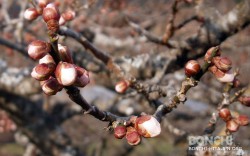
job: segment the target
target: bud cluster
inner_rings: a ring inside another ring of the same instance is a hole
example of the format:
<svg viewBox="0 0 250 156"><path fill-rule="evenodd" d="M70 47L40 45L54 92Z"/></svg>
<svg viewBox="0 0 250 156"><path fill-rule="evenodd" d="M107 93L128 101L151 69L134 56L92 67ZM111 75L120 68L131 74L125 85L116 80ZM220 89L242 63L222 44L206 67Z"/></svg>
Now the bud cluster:
<svg viewBox="0 0 250 156"><path fill-rule="evenodd" d="M226 108L223 108L219 110L219 116L225 123L226 121L226 126L228 131L232 133L233 132L239 131L238 130L241 125L242 126L247 126L249 123L249 118L245 115L239 115L235 117L232 116L230 110Z"/></svg>
<svg viewBox="0 0 250 156"><path fill-rule="evenodd" d="M204 60L211 63L210 68L209 66L209 71L221 82L225 83L229 83L233 82L235 77L234 73L230 70L232 68L232 64L231 60L226 57L222 57L221 54L221 53L219 50L216 54L215 57L211 57L212 53L213 52L215 47L209 48L205 55Z"/></svg>
<svg viewBox="0 0 250 156"><path fill-rule="evenodd" d="M43 19L47 25L47 27L49 31L49 35L52 36L56 34L58 32L59 28L60 25L64 25L65 23L74 19L75 17L75 12L71 10L68 10L61 14L60 13L58 7L55 3L49 3L49 1L47 0L37 0L38 8L29 8L25 10L24 14L24 18L31 21L36 19L37 17L42 16L43 18Z"/></svg>
<svg viewBox="0 0 250 156"><path fill-rule="evenodd" d="M36 41L31 42L28 47L28 53L31 58L35 60L39 60L39 64L34 67L32 71L31 76L40 82L42 89L46 95L55 95L57 92L62 90L63 86L68 86L73 85L79 87L84 87L88 84L90 80L89 77L89 73L84 69L80 67L73 64L73 59L72 59L70 50L65 46L58 44L58 52L60 56L61 60L58 64L56 64L53 58L50 54L51 50L52 49L50 44L46 42L38 40L34 40Z"/></svg>
<svg viewBox="0 0 250 156"><path fill-rule="evenodd" d="M134 116L130 118L130 120L131 124L127 126L127 127L123 125L119 125L114 128L114 135L117 139L121 139L125 136L128 143L128 144L133 145L138 145L141 141L141 137L149 138L158 136L159 135L161 131L161 127L159 122L153 116L149 115L145 115L138 117Z"/></svg>

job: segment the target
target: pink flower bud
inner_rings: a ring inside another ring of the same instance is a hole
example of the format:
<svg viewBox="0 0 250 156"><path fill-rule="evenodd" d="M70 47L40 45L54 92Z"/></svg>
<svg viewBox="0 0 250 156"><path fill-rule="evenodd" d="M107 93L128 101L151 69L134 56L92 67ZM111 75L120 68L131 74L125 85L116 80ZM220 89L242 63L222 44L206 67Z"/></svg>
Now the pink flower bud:
<svg viewBox="0 0 250 156"><path fill-rule="evenodd" d="M141 140L139 133L137 132L135 128L130 126L131 127L127 127L126 139L127 139L128 144L133 145L134 145L134 146L139 144Z"/></svg>
<svg viewBox="0 0 250 156"><path fill-rule="evenodd" d="M39 15L36 9L34 8L29 8L25 10L24 14L24 18L28 20L32 20L36 19Z"/></svg>
<svg viewBox="0 0 250 156"><path fill-rule="evenodd" d="M191 60L187 62L185 66L185 73L187 77L195 76L200 71L200 67L199 63L195 60Z"/></svg>
<svg viewBox="0 0 250 156"><path fill-rule="evenodd" d="M38 4L40 8L45 8L48 3L48 0L37 0Z"/></svg>
<svg viewBox="0 0 250 156"><path fill-rule="evenodd" d="M75 82L74 85L78 87L84 87L90 82L89 75L88 71L87 71L84 69L78 66L75 66L75 68L77 71L77 77Z"/></svg>
<svg viewBox="0 0 250 156"><path fill-rule="evenodd" d="M118 125L118 126L114 128L114 136L118 139L122 139L126 134L126 127L124 126Z"/></svg>
<svg viewBox="0 0 250 156"><path fill-rule="evenodd" d="M249 124L249 120L248 116L244 115L239 115L236 119L236 120L239 124L239 125L243 126L247 126Z"/></svg>
<svg viewBox="0 0 250 156"><path fill-rule="evenodd" d="M221 57L217 56L219 57L214 57L212 60L212 61L217 68L223 71L227 71L231 69L232 65L231 59L230 61L227 57Z"/></svg>
<svg viewBox="0 0 250 156"><path fill-rule="evenodd" d="M62 87L54 77L50 77L49 79L44 81L42 87L43 92L48 95L55 95L61 88L62 90L63 85Z"/></svg>
<svg viewBox="0 0 250 156"><path fill-rule="evenodd" d="M226 126L228 131L230 132L234 132L238 131L239 127L239 125L235 119L234 119L227 121Z"/></svg>
<svg viewBox="0 0 250 156"><path fill-rule="evenodd" d="M235 76L231 71L227 71L223 77L217 77L217 78L220 82L229 83L234 81Z"/></svg>
<svg viewBox="0 0 250 156"><path fill-rule="evenodd" d="M55 64L53 57L49 54L46 54L44 57L39 60L39 64L46 63L44 64L49 64L50 63Z"/></svg>
<svg viewBox="0 0 250 156"><path fill-rule="evenodd" d="M28 47L28 53L31 58L35 60L41 59L43 57L49 52L50 52L51 48L49 43L38 40L34 40L36 41L31 42Z"/></svg>
<svg viewBox="0 0 250 156"><path fill-rule="evenodd" d="M242 96L238 98L239 102L241 102L241 104L246 105L244 106L250 107L250 96Z"/></svg>
<svg viewBox="0 0 250 156"><path fill-rule="evenodd" d="M60 44L58 44L58 50L60 55L63 62L73 63L73 59L72 59L70 50L65 46L63 46Z"/></svg>
<svg viewBox="0 0 250 156"><path fill-rule="evenodd" d="M225 108L223 108L219 110L219 114L220 118L221 118L226 122L232 119L232 117L229 109Z"/></svg>
<svg viewBox="0 0 250 156"><path fill-rule="evenodd" d="M43 10L43 18L46 23L51 20L55 21L59 21L60 15L58 8L53 4L51 3L47 5Z"/></svg>
<svg viewBox="0 0 250 156"><path fill-rule="evenodd" d="M71 10L67 10L66 12L62 13L62 17L63 17L65 21L70 21L74 19L76 14L75 12Z"/></svg>
<svg viewBox="0 0 250 156"><path fill-rule="evenodd" d="M77 71L74 66L75 65L65 62L59 62L56 68L55 75L59 83L64 86L69 86L73 84L76 80L77 75Z"/></svg>
<svg viewBox="0 0 250 156"><path fill-rule="evenodd" d="M129 81L125 80L121 80L123 81L118 82L115 87L115 90L119 93L124 93L128 88L130 84Z"/></svg>
<svg viewBox="0 0 250 156"><path fill-rule="evenodd" d="M208 62L212 60L209 59L213 59L211 57L212 53L215 49L215 47L210 47L212 48L208 49L205 55L204 60ZM216 54L215 56L220 56L221 54L220 49Z"/></svg>
<svg viewBox="0 0 250 156"><path fill-rule="evenodd" d="M137 118L135 123L135 127L138 133L144 137L155 137L159 135L161 131L161 127L159 122L154 117L150 115L145 115Z"/></svg>
<svg viewBox="0 0 250 156"><path fill-rule="evenodd" d="M43 64L39 64L33 68L31 75L31 76L37 80L42 81L48 79L53 72L54 72L55 68L55 64L47 64L41 63Z"/></svg>

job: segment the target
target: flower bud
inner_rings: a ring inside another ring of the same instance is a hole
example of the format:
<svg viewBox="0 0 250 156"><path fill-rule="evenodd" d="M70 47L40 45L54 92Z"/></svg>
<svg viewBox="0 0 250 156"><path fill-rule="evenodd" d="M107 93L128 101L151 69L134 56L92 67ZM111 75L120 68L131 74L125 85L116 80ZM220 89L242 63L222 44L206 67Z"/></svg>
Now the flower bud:
<svg viewBox="0 0 250 156"><path fill-rule="evenodd" d="M58 50L60 55L63 62L73 63L73 59L72 59L70 50L65 46L63 46L60 44L58 44Z"/></svg>
<svg viewBox="0 0 250 156"><path fill-rule="evenodd" d="M71 10L67 10L66 12L62 13L62 15L61 15L64 20L66 21L70 21L74 19L76 14L75 12Z"/></svg>
<svg viewBox="0 0 250 156"><path fill-rule="evenodd" d="M66 22L66 20L61 16L60 15L59 24L60 26L64 25Z"/></svg>
<svg viewBox="0 0 250 156"><path fill-rule="evenodd" d="M231 71L227 71L224 75L225 76L219 77L216 78L221 82L228 83L233 82L233 81L235 77L235 76Z"/></svg>
<svg viewBox="0 0 250 156"><path fill-rule="evenodd" d="M239 125L235 119L234 119L227 121L226 126L228 131L230 132L234 132L238 131L239 127Z"/></svg>
<svg viewBox="0 0 250 156"><path fill-rule="evenodd" d="M50 52L51 48L49 43L42 41L38 40L34 40L36 41L31 42L28 47L28 53L31 58L35 60L41 59L43 57L49 52Z"/></svg>
<svg viewBox="0 0 250 156"><path fill-rule="evenodd" d="M50 63L55 64L53 57L49 54L46 54L44 57L39 60L39 64L46 63L44 64L49 64Z"/></svg>
<svg viewBox="0 0 250 156"><path fill-rule="evenodd" d="M185 66L185 73L187 77L195 76L200 70L200 66L199 63L195 60L191 60L187 62Z"/></svg>
<svg viewBox="0 0 250 156"><path fill-rule="evenodd" d="M87 71L84 69L78 66L75 66L75 68L77 71L77 77L75 82L74 85L78 87L84 87L90 82L89 75L88 71Z"/></svg>
<svg viewBox="0 0 250 156"><path fill-rule="evenodd" d="M55 64L47 64L41 63L43 64L38 64L38 65L34 67L31 73L31 76L37 80L42 81L48 79L54 71L55 69Z"/></svg>
<svg viewBox="0 0 250 156"><path fill-rule="evenodd" d="M227 71L231 69L232 65L231 59L230 61L227 57L222 57L216 56L218 57L214 57L212 60L212 61L217 68L223 71Z"/></svg>
<svg viewBox="0 0 250 156"><path fill-rule="evenodd" d="M56 68L55 75L59 83L64 86L69 86L73 84L76 80L77 74L77 72L73 64L72 64L65 62L59 62Z"/></svg>
<svg viewBox="0 0 250 156"><path fill-rule="evenodd" d="M44 81L42 87L43 92L48 95L55 95L62 87L54 77L50 77L49 79Z"/></svg>
<svg viewBox="0 0 250 156"><path fill-rule="evenodd" d="M51 20L58 21L59 21L60 15L58 8L53 4L51 3L47 5L43 10L43 18L46 23Z"/></svg>
<svg viewBox="0 0 250 156"><path fill-rule="evenodd" d="M127 127L126 139L127 139L128 144L133 145L134 145L134 146L139 144L141 140L139 133L137 132L135 128L130 126L131 127Z"/></svg>
<svg viewBox="0 0 250 156"><path fill-rule="evenodd" d="M249 120L248 116L244 115L239 115L236 119L239 124L239 125L243 126L247 126L249 124Z"/></svg>
<svg viewBox="0 0 250 156"><path fill-rule="evenodd" d="M32 20L36 19L39 15L36 9L34 8L29 8L25 10L24 14L24 18L28 20Z"/></svg>
<svg viewBox="0 0 250 156"><path fill-rule="evenodd" d="M38 6L41 8L45 8L48 3L48 0L37 0Z"/></svg>
<svg viewBox="0 0 250 156"><path fill-rule="evenodd" d="M114 128L114 136L118 139L122 139L126 134L126 127L121 125L118 125L118 126Z"/></svg>
<svg viewBox="0 0 250 156"><path fill-rule="evenodd" d="M145 115L137 118L135 123L135 127L138 133L144 137L155 137L159 135L161 131L161 127L159 122L154 117L150 115Z"/></svg>
<svg viewBox="0 0 250 156"><path fill-rule="evenodd" d="M250 96L242 96L238 98L239 102L241 102L241 104L246 105L244 106L250 107Z"/></svg>
<svg viewBox="0 0 250 156"><path fill-rule="evenodd" d="M220 118L221 118L226 122L232 119L232 117L229 109L225 108L223 108L219 110L219 114Z"/></svg>
<svg viewBox="0 0 250 156"><path fill-rule="evenodd" d="M212 53L215 49L217 47L210 47L212 48L208 49L205 55L204 60L208 62L210 62L212 58L211 57ZM220 49L218 49L218 51L215 56L220 56L221 54Z"/></svg>
<svg viewBox="0 0 250 156"><path fill-rule="evenodd" d="M128 88L130 84L129 81L125 80L121 80L123 81L118 82L115 87L115 90L119 93L124 93Z"/></svg>

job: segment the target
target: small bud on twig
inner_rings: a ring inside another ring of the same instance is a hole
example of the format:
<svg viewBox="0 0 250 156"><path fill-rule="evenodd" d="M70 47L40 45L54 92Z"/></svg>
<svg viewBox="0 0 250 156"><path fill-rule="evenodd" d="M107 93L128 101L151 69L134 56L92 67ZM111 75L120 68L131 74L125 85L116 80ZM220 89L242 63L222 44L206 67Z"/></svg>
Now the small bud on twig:
<svg viewBox="0 0 250 156"><path fill-rule="evenodd" d="M234 119L227 121L226 126L229 131L230 132L234 132L238 131L239 127L239 125L235 119Z"/></svg>
<svg viewBox="0 0 250 156"><path fill-rule="evenodd" d="M249 120L248 116L244 115L239 115L236 119L237 122L242 126L247 126L249 124Z"/></svg>
<svg viewBox="0 0 250 156"><path fill-rule="evenodd" d="M230 60L226 57L221 57L217 56L219 57L214 57L212 60L212 61L217 68L221 70L226 72L227 71L231 69L232 68L232 64L231 60Z"/></svg>
<svg viewBox="0 0 250 156"><path fill-rule="evenodd" d="M130 84L129 81L125 80L121 80L123 81L118 82L115 87L115 90L119 93L124 93L128 88Z"/></svg>
<svg viewBox="0 0 250 156"><path fill-rule="evenodd" d="M25 10L24 14L24 18L28 20L35 20L39 15L36 9L34 8L29 8Z"/></svg>
<svg viewBox="0 0 250 156"><path fill-rule="evenodd" d="M185 73L187 77L195 76L200 70L200 66L199 63L195 60L191 60L187 62L185 66Z"/></svg>
<svg viewBox="0 0 250 156"><path fill-rule="evenodd" d="M232 119L232 117L229 109L225 108L223 108L219 110L219 114L220 118L221 118L226 122Z"/></svg>
<svg viewBox="0 0 250 156"><path fill-rule="evenodd" d="M118 139L122 139L125 135L126 137L126 131L127 133L126 128L127 127L120 125L118 125L118 126L114 128L114 136Z"/></svg>
<svg viewBox="0 0 250 156"><path fill-rule="evenodd" d="M244 106L250 107L250 96L242 96L238 98L239 102L241 102L241 104L246 105Z"/></svg>
<svg viewBox="0 0 250 156"><path fill-rule="evenodd" d="M88 71L87 71L84 69L78 66L75 66L75 68L77 71L77 75L76 80L74 84L75 86L80 87L84 87L90 82L89 75Z"/></svg>
<svg viewBox="0 0 250 156"><path fill-rule="evenodd" d="M43 64L38 64L38 65L34 67L31 73L31 76L37 80L42 81L48 79L54 71L55 69L55 64L47 64L41 63Z"/></svg>
<svg viewBox="0 0 250 156"><path fill-rule="evenodd" d="M43 82L42 89L45 94L50 95L55 95L62 87L54 77L50 77L49 79Z"/></svg>
<svg viewBox="0 0 250 156"><path fill-rule="evenodd" d="M138 145L139 144L141 140L140 136L134 127L128 126L130 127L127 127L126 139L127 139L128 144L133 145Z"/></svg>
<svg viewBox="0 0 250 156"><path fill-rule="evenodd" d="M77 74L77 72L73 64L72 64L65 62L59 62L56 68L55 75L59 83L64 86L69 86L73 84L76 80Z"/></svg>
<svg viewBox="0 0 250 156"><path fill-rule="evenodd" d="M36 41L31 42L28 47L28 53L31 58L35 60L41 59L43 57L49 52L50 52L51 48L49 43L42 41L38 40L34 40Z"/></svg>

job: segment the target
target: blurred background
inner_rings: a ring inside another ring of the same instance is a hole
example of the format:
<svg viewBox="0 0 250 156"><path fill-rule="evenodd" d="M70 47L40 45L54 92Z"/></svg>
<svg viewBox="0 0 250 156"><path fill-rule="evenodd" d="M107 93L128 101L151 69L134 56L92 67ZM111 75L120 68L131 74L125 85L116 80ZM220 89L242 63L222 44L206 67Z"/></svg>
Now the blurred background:
<svg viewBox="0 0 250 156"><path fill-rule="evenodd" d="M24 10L32 6L28 0L0 0L0 140L0 156L28 156L45 155L38 145L33 144L33 142L48 142L48 146L51 141L60 142L60 149L71 151L73 149L84 155L97 156L113 156L160 155L169 155L173 156L186 155L188 144L187 135L199 136L203 134L212 113L222 100L223 84L219 83L211 74L207 73L195 88L188 92L188 100L164 118L162 122L162 133L158 137L150 139L144 139L140 145L134 147L127 144L125 139L119 140L114 137L112 132L107 130L108 123L100 121L89 115L83 115L80 107L72 102L64 91L58 93L54 96L47 96L43 94L38 81L31 78L30 73L36 63L24 54L30 42L37 39L48 41L46 26L40 17L33 21L28 21L23 18ZM167 24L172 17L171 11L174 0L63 0L54 1L58 5L61 12L68 9L76 10L76 18L65 25L83 35L98 48L108 53L121 67L139 80L145 82L151 80L159 71L163 70L165 60L174 56L166 45L157 44L149 41L128 24L128 19L139 25L144 29L158 37L164 34ZM59 40L62 44L68 46L77 65L81 66L90 71L91 84L81 89L81 93L88 102L96 106L102 110L106 110L121 116L138 115L142 112L153 114L155 110L144 96L130 89L124 94L115 93L114 85L118 80L112 76L105 65L73 39L61 36ZM198 33L208 18L215 20L228 13L237 5L243 2L243 0L185 0L178 2L178 11L173 24L178 25L183 21L195 15L202 17L197 20L193 20L177 30L171 38L180 42ZM242 30L233 32L221 44L222 55L228 57L232 60L234 69L239 68L240 72L239 78L242 87L248 85L250 74L250 28L247 24ZM171 69L156 83L166 89L171 88L178 91L185 76L183 68ZM235 144L250 152L250 136L249 125L241 128L233 135ZM249 115L250 110L236 102L229 107L237 113ZM225 126L224 122L218 121L214 135L223 133ZM159 99L162 101L168 100L169 96ZM196 58L201 62L203 60L201 56ZM245 94L250 96L250 89Z"/></svg>

